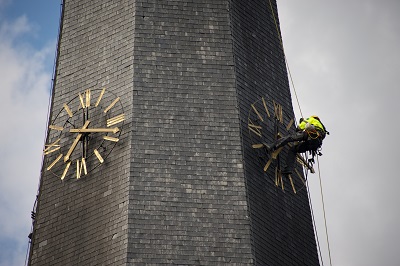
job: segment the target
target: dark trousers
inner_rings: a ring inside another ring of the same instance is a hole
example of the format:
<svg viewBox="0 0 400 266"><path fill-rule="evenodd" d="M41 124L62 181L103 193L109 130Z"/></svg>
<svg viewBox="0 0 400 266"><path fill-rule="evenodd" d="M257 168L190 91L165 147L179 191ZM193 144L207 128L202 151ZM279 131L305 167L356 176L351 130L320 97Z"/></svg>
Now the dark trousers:
<svg viewBox="0 0 400 266"><path fill-rule="evenodd" d="M322 145L322 141L319 137L314 139L310 138L306 132L298 132L298 133L281 138L276 145L276 148L282 147L291 142L299 141L299 143L289 148L288 155L286 159L286 164L282 171L282 174L290 174L293 172L297 153L303 153L309 151L315 151Z"/></svg>

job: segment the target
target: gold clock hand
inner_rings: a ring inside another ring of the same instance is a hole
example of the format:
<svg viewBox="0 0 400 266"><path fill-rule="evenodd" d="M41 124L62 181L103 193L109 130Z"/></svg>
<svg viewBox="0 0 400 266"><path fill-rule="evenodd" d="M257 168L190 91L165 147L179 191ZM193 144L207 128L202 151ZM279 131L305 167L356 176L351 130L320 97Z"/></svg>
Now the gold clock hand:
<svg viewBox="0 0 400 266"><path fill-rule="evenodd" d="M79 141L82 136L82 134L78 134L71 146L64 158L64 162L67 162L69 160L70 156L75 148ZM83 129L87 128L88 124L89 126L90 121L88 120L87 120L82 128Z"/></svg>
<svg viewBox="0 0 400 266"><path fill-rule="evenodd" d="M70 132L73 133L115 133L119 132L118 126L114 128L86 128L74 129L70 129Z"/></svg>

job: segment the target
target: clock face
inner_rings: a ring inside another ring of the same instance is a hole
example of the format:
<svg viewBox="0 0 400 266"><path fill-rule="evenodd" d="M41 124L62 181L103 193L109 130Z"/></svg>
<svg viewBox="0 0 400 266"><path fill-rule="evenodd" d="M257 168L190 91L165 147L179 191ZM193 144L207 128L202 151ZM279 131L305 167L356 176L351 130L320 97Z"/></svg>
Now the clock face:
<svg viewBox="0 0 400 266"><path fill-rule="evenodd" d="M119 141L121 135L123 123L125 117L122 104L119 97L103 88L104 89L89 89L76 95L69 101L64 103L59 111L54 112L55 117L49 125L48 140L44 150L45 160L45 170L51 172L63 180L67 177L74 177L78 179L87 174L98 166L106 164L106 160L115 146Z"/></svg>
<svg viewBox="0 0 400 266"><path fill-rule="evenodd" d="M288 112L275 100L263 97L250 105L248 117L248 127L251 145L259 160L260 166L267 175L267 176L272 177L275 184L285 190L285 188L290 188L295 193L305 186L305 181L297 166L294 175L285 176L281 174L286 159L287 151L291 144L273 151L268 150L265 146L264 143L270 144L282 137L284 137L295 132L295 122L294 117L290 116Z"/></svg>

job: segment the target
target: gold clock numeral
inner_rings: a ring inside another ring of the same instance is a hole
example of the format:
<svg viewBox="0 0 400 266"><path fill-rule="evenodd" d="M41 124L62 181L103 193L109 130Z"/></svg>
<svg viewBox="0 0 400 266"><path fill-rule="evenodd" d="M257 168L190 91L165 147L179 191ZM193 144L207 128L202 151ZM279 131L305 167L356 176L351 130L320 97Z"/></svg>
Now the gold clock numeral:
<svg viewBox="0 0 400 266"><path fill-rule="evenodd" d="M91 106L91 93L90 89L87 89L83 95L79 93L80 107L84 108L83 109L87 108Z"/></svg>
<svg viewBox="0 0 400 266"><path fill-rule="evenodd" d="M286 130L289 131L289 130L293 124L294 123L294 119L291 119L286 127Z"/></svg>
<svg viewBox="0 0 400 266"><path fill-rule="evenodd" d="M57 130L58 131L62 131L64 128L60 126L53 125L49 125L49 129Z"/></svg>
<svg viewBox="0 0 400 266"><path fill-rule="evenodd" d="M251 131L260 137L262 136L262 135L261 131L262 127L258 125L256 125L250 120L249 119L248 127Z"/></svg>
<svg viewBox="0 0 400 266"><path fill-rule="evenodd" d="M72 118L73 114L71 110L70 109L67 104L64 104L63 106L70 118Z"/></svg>
<svg viewBox="0 0 400 266"><path fill-rule="evenodd" d="M100 162L101 163L105 162L104 161L104 160L100 154L97 149L94 149L94 153Z"/></svg>
<svg viewBox="0 0 400 266"><path fill-rule="evenodd" d="M50 144L44 146L46 147L43 152L44 152L44 156L45 155L49 154L60 149L60 145L57 143L61 140L60 138L58 139L54 142Z"/></svg>
<svg viewBox="0 0 400 266"><path fill-rule="evenodd" d="M46 168L47 172L49 170L61 159L63 155L61 154L59 154L59 156Z"/></svg>
<svg viewBox="0 0 400 266"><path fill-rule="evenodd" d="M124 121L125 117L124 118L124 114L120 114L120 115L114 117L107 120L107 127L109 127L116 124L121 122Z"/></svg>
<svg viewBox="0 0 400 266"><path fill-rule="evenodd" d="M275 185L278 186L279 186L280 183L282 190L284 190L284 184L281 172L276 167L275 172Z"/></svg>
<svg viewBox="0 0 400 266"><path fill-rule="evenodd" d="M80 179L80 175L81 175L82 168L80 164L80 160L78 158L77 162L76 171L76 175L77 179Z"/></svg>
<svg viewBox="0 0 400 266"><path fill-rule="evenodd" d="M252 144L252 148L257 149L265 147L264 146L264 144Z"/></svg>
<svg viewBox="0 0 400 266"><path fill-rule="evenodd" d="M83 157L81 163L83 167L84 174L87 175L87 169L85 157L84 159Z"/></svg>
<svg viewBox="0 0 400 266"><path fill-rule="evenodd" d="M47 148L44 152L44 155L47 155L54 152L58 150L60 150L61 146L60 148L60 145L55 145L57 146L51 149Z"/></svg>
<svg viewBox="0 0 400 266"><path fill-rule="evenodd" d="M297 194L297 192L294 185L294 182L291 175L290 174L288 175L292 188L294 193Z"/></svg>
<svg viewBox="0 0 400 266"><path fill-rule="evenodd" d="M104 136L103 139L106 140L114 142L118 142L120 140L117 138L108 136Z"/></svg>
<svg viewBox="0 0 400 266"><path fill-rule="evenodd" d="M264 98L262 97L263 106L264 106L266 113L268 116L269 118L270 116L270 115L269 111L267 107L267 105Z"/></svg>
<svg viewBox="0 0 400 266"><path fill-rule="evenodd" d="M71 161L69 161L66 166L61 177L61 180L64 180L65 177L71 164Z"/></svg>
<svg viewBox="0 0 400 266"><path fill-rule="evenodd" d="M121 98L117 97L104 111L104 113L107 113L120 99Z"/></svg>
<svg viewBox="0 0 400 266"><path fill-rule="evenodd" d="M91 105L91 93L90 89L87 89L86 92L86 107L90 107Z"/></svg>
<svg viewBox="0 0 400 266"><path fill-rule="evenodd" d="M284 190L285 189L284 186L283 178L281 173L280 172L279 170L279 176L281 184L281 189Z"/></svg>
<svg viewBox="0 0 400 266"><path fill-rule="evenodd" d="M104 94L106 89L104 88L103 88L96 102L95 106L96 108L99 104Z"/></svg>
<svg viewBox="0 0 400 266"><path fill-rule="evenodd" d="M258 111L254 104L251 104L251 106L254 111L257 115L260 120L263 121L264 121L261 115Z"/></svg>
<svg viewBox="0 0 400 266"><path fill-rule="evenodd" d="M82 170L83 170L84 175L87 175L87 170L85 158L82 158L80 161L78 158L77 163L77 170L76 175L77 179L81 179L80 178L82 175Z"/></svg>
<svg viewBox="0 0 400 266"><path fill-rule="evenodd" d="M79 94L80 106L81 107L84 109L85 107L85 103L82 95L79 93L78 96Z"/></svg>
<svg viewBox="0 0 400 266"><path fill-rule="evenodd" d="M57 140L50 144L46 145L49 149L50 148L54 146L60 146L57 144L61 139L62 138L58 138Z"/></svg>

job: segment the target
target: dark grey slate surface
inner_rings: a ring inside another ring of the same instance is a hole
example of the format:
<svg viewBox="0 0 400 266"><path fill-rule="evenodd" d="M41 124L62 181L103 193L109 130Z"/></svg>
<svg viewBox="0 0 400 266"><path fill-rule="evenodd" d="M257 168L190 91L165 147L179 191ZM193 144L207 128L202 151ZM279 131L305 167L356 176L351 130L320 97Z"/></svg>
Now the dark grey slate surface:
<svg viewBox="0 0 400 266"><path fill-rule="evenodd" d="M224 0L182 1L109 1L65 0L64 15L52 109L52 117L63 104L88 88L106 88L121 97L126 118L120 141L103 166L77 181L72 175L62 182L45 170L42 175L30 264L35 265L221 265L319 265L307 197L304 189L297 195L279 190L262 170L250 146L246 120L250 103L265 95L276 98L287 109L292 110L290 94L284 60L268 1L228 1Z"/></svg>

